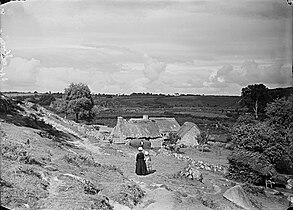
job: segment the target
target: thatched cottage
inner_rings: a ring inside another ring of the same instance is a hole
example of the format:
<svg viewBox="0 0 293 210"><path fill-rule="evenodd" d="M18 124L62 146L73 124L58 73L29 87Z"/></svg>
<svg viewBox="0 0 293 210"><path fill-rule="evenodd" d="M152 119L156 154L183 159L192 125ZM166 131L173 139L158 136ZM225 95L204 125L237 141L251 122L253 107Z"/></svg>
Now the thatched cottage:
<svg viewBox="0 0 293 210"><path fill-rule="evenodd" d="M110 136L114 144L115 143L126 143L136 139L147 140L151 142L151 147L161 147L163 141L165 137L168 133L172 132L176 132L179 130L180 126L177 121L173 118L150 118L146 115L143 115L143 118L132 118L128 121L122 117L118 117L116 126L114 127Z"/></svg>
<svg viewBox="0 0 293 210"><path fill-rule="evenodd" d="M159 131L162 137L167 138L170 133L174 133L178 131L180 129L180 125L179 124L176 120L175 118L157 117L150 117L149 119L153 121L158 125Z"/></svg>
<svg viewBox="0 0 293 210"><path fill-rule="evenodd" d="M176 143L180 145L191 146L195 146L199 145L198 140L198 139L200 136L200 131L197 125L191 122L185 122L178 131L177 134L180 139L178 139L180 140Z"/></svg>

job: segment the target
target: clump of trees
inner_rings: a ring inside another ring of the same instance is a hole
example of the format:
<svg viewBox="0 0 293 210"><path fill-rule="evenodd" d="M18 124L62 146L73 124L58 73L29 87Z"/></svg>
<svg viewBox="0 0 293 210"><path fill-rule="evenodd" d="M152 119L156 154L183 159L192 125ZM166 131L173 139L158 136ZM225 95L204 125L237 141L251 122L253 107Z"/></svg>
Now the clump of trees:
<svg viewBox="0 0 293 210"><path fill-rule="evenodd" d="M57 99L52 95L54 94L46 93L44 95L43 93L37 103L43 106L49 106Z"/></svg>
<svg viewBox="0 0 293 210"><path fill-rule="evenodd" d="M293 95L287 98L277 99L267 105L264 109L267 118L263 121L258 121L250 117L241 117L231 130L232 135L231 142L234 150L228 159L230 164L228 177L242 181L246 181L255 184L263 184L265 180L270 178L277 179L282 176L279 174L293 174L293 114L292 110L293 106Z"/></svg>
<svg viewBox="0 0 293 210"><path fill-rule="evenodd" d="M88 86L82 83L71 83L68 88L65 88L64 94L62 99L58 101L59 102L55 104L55 108L57 111L65 113L65 118L68 114L72 114L71 113L75 115L75 120L77 121L81 118L90 118L91 116L91 111L94 105L94 103L92 97L91 92Z"/></svg>
<svg viewBox="0 0 293 210"><path fill-rule="evenodd" d="M260 114L265 114L265 109L268 103L273 102L273 100L281 98L290 96L292 93L293 89L292 87L284 88L268 89L265 85L261 84L252 84L254 85L249 85L246 87L242 88L241 95L240 105L246 106L247 107L249 112L254 113L255 120L259 118Z"/></svg>
<svg viewBox="0 0 293 210"><path fill-rule="evenodd" d="M30 102L38 104L42 106L49 106L56 101L56 99L53 94L49 93L44 93L46 94L41 94L40 96L36 95L32 95L28 97L30 98L26 98L26 96L21 96L15 97L19 100L26 100Z"/></svg>
<svg viewBox="0 0 293 210"><path fill-rule="evenodd" d="M257 119L260 112L264 112L266 105L270 100L270 96L268 90L268 89L265 85L261 84L254 84L252 85L248 85L247 87L243 88L242 89L241 96L241 100L242 104L246 106L249 110L250 112L254 112L256 120Z"/></svg>

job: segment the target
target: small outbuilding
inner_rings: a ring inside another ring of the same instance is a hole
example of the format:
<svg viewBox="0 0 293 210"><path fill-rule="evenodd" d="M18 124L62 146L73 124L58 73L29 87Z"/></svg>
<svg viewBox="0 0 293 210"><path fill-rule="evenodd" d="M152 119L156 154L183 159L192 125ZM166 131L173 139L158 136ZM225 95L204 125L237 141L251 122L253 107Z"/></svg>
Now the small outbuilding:
<svg viewBox="0 0 293 210"><path fill-rule="evenodd" d="M185 122L178 131L177 134L177 135L179 138L178 142L176 143L179 145L191 146L195 146L199 145L198 140L200 136L200 132L201 133L198 127L195 123L189 122Z"/></svg>

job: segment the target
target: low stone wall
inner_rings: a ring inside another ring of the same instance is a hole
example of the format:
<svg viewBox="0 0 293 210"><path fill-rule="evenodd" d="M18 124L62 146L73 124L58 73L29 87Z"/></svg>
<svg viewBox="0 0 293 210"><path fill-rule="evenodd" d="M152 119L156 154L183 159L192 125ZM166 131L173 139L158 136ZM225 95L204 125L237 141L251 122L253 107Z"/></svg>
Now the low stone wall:
<svg viewBox="0 0 293 210"><path fill-rule="evenodd" d="M171 156L173 156L179 160L185 161L185 162L189 163L192 167L196 169L200 169L208 171L217 172L222 174L226 174L228 170L228 167L218 164L216 164L206 163L200 160L194 160L191 158L187 156L181 154L175 153L173 153L163 148L159 150L162 153Z"/></svg>

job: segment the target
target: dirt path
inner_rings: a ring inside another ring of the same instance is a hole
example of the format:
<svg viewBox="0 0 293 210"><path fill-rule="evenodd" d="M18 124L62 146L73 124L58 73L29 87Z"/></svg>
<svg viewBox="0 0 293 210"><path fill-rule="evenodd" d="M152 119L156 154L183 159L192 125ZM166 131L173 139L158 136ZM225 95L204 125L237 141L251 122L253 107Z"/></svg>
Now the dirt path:
<svg viewBox="0 0 293 210"><path fill-rule="evenodd" d="M61 181L63 180L59 180L57 176L54 176L50 177L49 180L48 180L50 184L48 190L49 194L45 201L43 202L44 203L40 202L41 209L46 210L53 210L59 207L55 205L53 205L57 202L53 202L57 199L59 194L58 190L59 186L61 186L63 182Z"/></svg>
<svg viewBox="0 0 293 210"><path fill-rule="evenodd" d="M166 156L162 154L157 155L153 154L156 161L153 162L153 167L158 170L154 173L146 176L139 176L134 173L135 167L135 159L136 151L129 149L123 149L113 145L112 154L110 154L105 151L99 146L91 144L89 141L83 141L81 145L86 149L91 152L95 160L100 163L110 165L114 165L121 169L124 175L130 180L131 180L137 184L145 191L145 195L141 203L134 208L134 210L154 210L161 209L159 210L186 209L211 209L204 206L195 198L189 195L182 195L177 191L171 190L166 184L169 179L168 175L180 170L185 166L182 162L174 158ZM113 202L112 203L115 210L128 210L129 207ZM172 164L168 164L171 160ZM166 167L162 167L163 164Z"/></svg>

